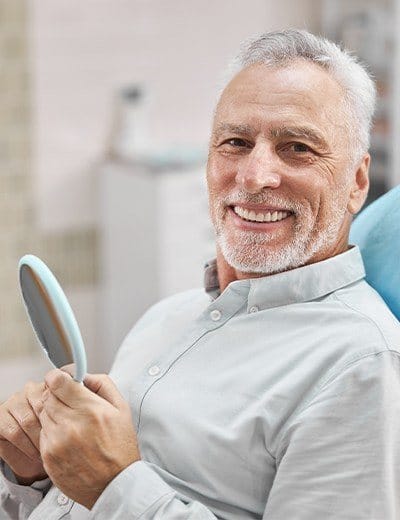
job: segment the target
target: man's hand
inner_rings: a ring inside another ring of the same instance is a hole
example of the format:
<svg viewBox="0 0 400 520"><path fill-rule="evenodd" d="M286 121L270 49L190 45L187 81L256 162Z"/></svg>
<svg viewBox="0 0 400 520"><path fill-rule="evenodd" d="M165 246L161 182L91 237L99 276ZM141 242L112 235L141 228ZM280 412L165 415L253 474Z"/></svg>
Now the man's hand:
<svg viewBox="0 0 400 520"><path fill-rule="evenodd" d="M11 468L20 484L29 485L35 481L43 479L47 476L40 457L39 448L39 443L41 426L38 417L42 408L42 395L45 388L44 383L28 382L22 392L16 393L0 406L0 456Z"/></svg>
<svg viewBox="0 0 400 520"><path fill-rule="evenodd" d="M42 430L40 436L40 451L44 466L53 483L70 498L91 509L98 498L109 482L124 469L132 463L140 459L136 435L133 426L129 404L125 401L108 375L87 375L83 386L74 381L69 374L56 368L46 375L45 380L48 388L43 395L43 409L40 415Z"/></svg>

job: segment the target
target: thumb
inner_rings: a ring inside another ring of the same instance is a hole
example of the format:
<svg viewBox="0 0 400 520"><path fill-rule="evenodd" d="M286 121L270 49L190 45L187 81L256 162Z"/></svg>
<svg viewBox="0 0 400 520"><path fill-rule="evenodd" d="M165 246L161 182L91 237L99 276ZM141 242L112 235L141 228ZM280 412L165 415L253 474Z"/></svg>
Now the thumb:
<svg viewBox="0 0 400 520"><path fill-rule="evenodd" d="M87 388L100 397L104 399L117 408L120 408L125 401L115 384L109 376L105 374L86 374L84 380L84 384Z"/></svg>

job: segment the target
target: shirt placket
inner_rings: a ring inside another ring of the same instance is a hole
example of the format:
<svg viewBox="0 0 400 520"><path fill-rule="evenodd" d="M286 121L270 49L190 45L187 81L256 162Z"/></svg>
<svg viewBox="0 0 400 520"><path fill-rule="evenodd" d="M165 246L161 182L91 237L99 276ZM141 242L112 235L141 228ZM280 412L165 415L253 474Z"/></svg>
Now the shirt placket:
<svg viewBox="0 0 400 520"><path fill-rule="evenodd" d="M146 395L163 377L170 368L176 362L190 350L196 346L203 336L223 326L244 307L245 310L247 303L247 296L249 285L245 283L242 291L233 290L229 288L220 296L215 300L201 313L197 319L188 324L187 328L183 330L179 341L170 349L159 357L155 357L144 369L141 376L135 384L135 393L142 396L139 408L138 425L138 433L140 429L140 418L145 402Z"/></svg>

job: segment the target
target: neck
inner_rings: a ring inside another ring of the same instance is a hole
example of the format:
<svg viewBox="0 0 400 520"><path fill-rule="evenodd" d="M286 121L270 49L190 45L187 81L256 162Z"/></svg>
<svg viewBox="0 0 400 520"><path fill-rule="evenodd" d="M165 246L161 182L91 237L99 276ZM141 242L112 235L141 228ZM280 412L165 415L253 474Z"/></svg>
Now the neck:
<svg viewBox="0 0 400 520"><path fill-rule="evenodd" d="M217 255L216 255L218 274L218 278L221 294L227 286L233 281L251 278L256 278L266 276L265 274L261 273L248 273L237 270L227 263L218 245L217 248Z"/></svg>

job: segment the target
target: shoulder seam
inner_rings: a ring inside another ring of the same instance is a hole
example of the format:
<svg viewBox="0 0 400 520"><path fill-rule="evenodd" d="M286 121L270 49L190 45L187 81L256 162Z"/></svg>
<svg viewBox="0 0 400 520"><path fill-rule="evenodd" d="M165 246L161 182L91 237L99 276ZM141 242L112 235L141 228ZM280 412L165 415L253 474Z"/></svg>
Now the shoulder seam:
<svg viewBox="0 0 400 520"><path fill-rule="evenodd" d="M372 357L387 352L394 353L400 358L400 353L396 351L387 348L384 350L376 350L365 353L354 358L350 360L344 365L340 367L337 371L317 385L314 394L306 401L298 412L295 416L296 417L305 411L315 398L330 384L335 380L341 376L347 369L368 357Z"/></svg>
<svg viewBox="0 0 400 520"><path fill-rule="evenodd" d="M296 415L296 417L305 411L309 406L312 402L327 386L333 382L338 378L348 369L352 366L362 361L367 358L377 356L381 354L386 353L394 354L400 358L400 352L390 349L386 348L385 350L377 350L366 353L350 361L343 366L328 378L321 383L312 397L310 397L301 409Z"/></svg>
<svg viewBox="0 0 400 520"><path fill-rule="evenodd" d="M379 332L382 338L383 339L387 350L389 350L389 343L387 338L378 323L369 316L355 308L340 298L339 297L336 292L333 295L336 300L344 306L350 309L356 313L361 316L374 325Z"/></svg>

